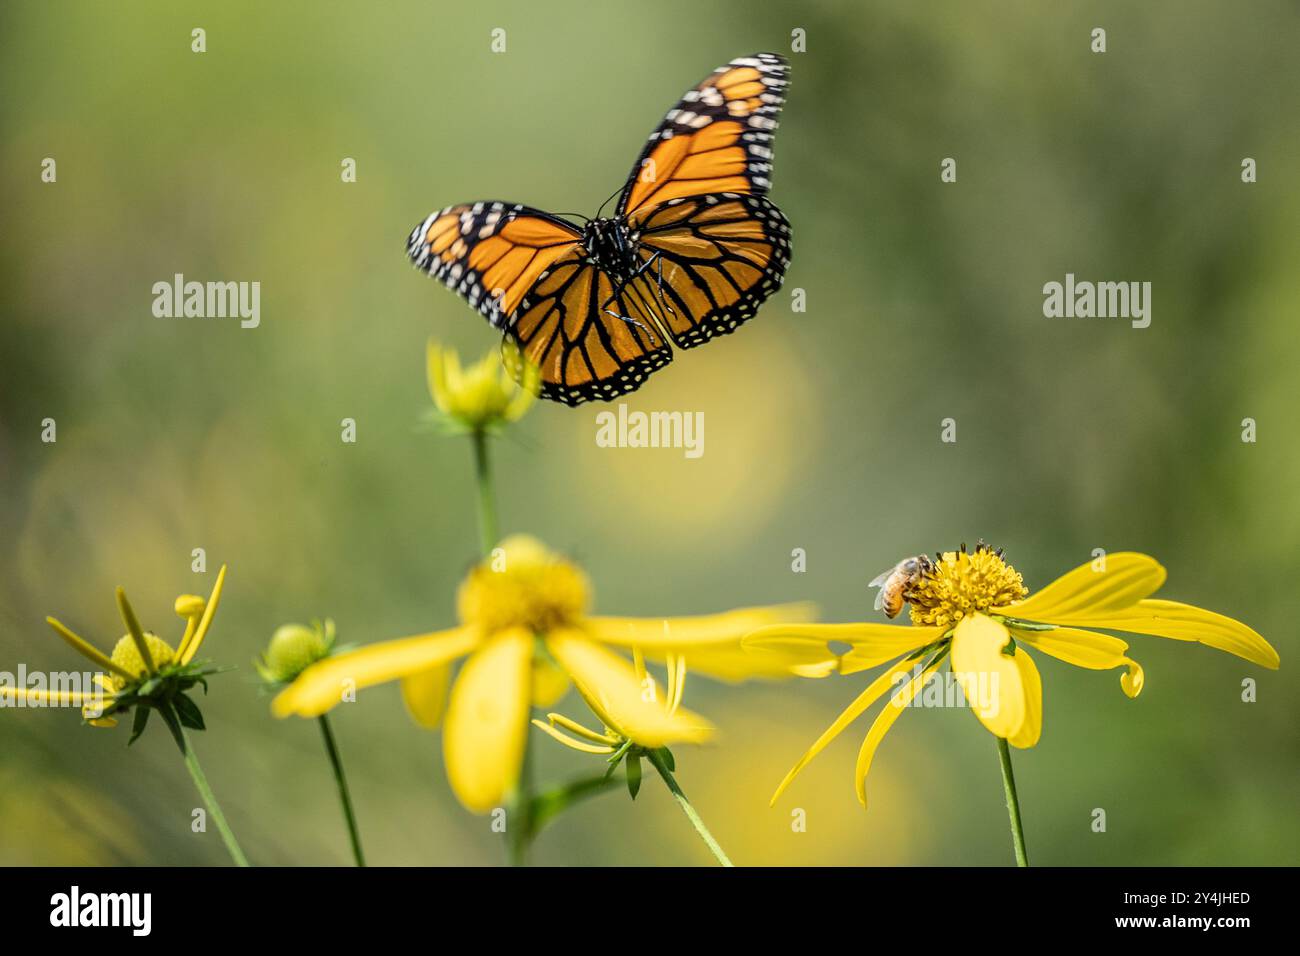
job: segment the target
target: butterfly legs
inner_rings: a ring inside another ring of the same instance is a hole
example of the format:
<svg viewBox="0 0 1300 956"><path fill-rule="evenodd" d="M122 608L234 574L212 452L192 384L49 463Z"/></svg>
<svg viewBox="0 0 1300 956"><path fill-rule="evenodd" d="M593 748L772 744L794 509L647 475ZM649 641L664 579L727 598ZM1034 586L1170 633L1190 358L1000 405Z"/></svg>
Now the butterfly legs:
<svg viewBox="0 0 1300 956"><path fill-rule="evenodd" d="M661 253L656 251L635 270L632 275L623 281L601 308L604 313L638 327L648 334L653 342L656 337L653 331L636 319L618 314L607 307L621 296L629 284L639 278L653 265L658 264L657 281L657 298L668 314L677 314L663 294L663 266Z"/></svg>

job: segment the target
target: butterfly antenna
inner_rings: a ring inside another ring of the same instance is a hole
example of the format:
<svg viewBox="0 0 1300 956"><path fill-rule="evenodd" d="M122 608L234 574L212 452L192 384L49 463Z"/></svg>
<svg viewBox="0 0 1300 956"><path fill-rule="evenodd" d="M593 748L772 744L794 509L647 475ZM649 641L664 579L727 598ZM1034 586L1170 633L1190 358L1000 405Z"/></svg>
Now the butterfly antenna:
<svg viewBox="0 0 1300 956"><path fill-rule="evenodd" d="M625 188L625 186L621 186L613 192L599 207L596 218L600 218L606 205L616 196L620 194Z"/></svg>

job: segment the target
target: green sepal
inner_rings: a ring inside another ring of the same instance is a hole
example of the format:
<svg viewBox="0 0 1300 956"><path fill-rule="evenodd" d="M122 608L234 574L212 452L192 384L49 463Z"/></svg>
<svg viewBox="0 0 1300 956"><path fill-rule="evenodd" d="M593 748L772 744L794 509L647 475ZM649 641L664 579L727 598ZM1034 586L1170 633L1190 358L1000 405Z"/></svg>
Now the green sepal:
<svg viewBox="0 0 1300 956"><path fill-rule="evenodd" d="M606 773L573 781L537 795L533 798L529 814L529 834L534 837L553 819L565 810L585 799L617 786L617 781L611 780L610 774Z"/></svg>
<svg viewBox="0 0 1300 956"><path fill-rule="evenodd" d="M658 748L655 752L670 772L676 772L675 759L672 753L668 747L664 747Z"/></svg>
<svg viewBox="0 0 1300 956"><path fill-rule="evenodd" d="M1021 620L1013 617L995 616L995 619L999 620L1007 626L1029 632L1045 632L1057 629L1055 625Z"/></svg>
<svg viewBox="0 0 1300 956"><path fill-rule="evenodd" d="M642 779L641 757L639 753L630 753L626 761L626 777L628 790L631 797L635 801L640 788Z"/></svg>
<svg viewBox="0 0 1300 956"><path fill-rule="evenodd" d="M172 701L179 719L182 726L195 730L202 731L206 729L203 717L197 705L188 697L183 694L177 694Z"/></svg>
<svg viewBox="0 0 1300 956"><path fill-rule="evenodd" d="M183 755L187 752L183 729L177 718L176 712L171 703L163 703L158 708L160 714L172 735L175 742Z"/></svg>
<svg viewBox="0 0 1300 956"><path fill-rule="evenodd" d="M629 740L623 743L607 760L609 767L605 775L606 779L610 778L618 767L619 763L630 750L633 743Z"/></svg>
<svg viewBox="0 0 1300 956"><path fill-rule="evenodd" d="M149 716L149 708L145 706L137 706L134 711L131 736L128 741L128 746L132 745L143 733L147 725Z"/></svg>

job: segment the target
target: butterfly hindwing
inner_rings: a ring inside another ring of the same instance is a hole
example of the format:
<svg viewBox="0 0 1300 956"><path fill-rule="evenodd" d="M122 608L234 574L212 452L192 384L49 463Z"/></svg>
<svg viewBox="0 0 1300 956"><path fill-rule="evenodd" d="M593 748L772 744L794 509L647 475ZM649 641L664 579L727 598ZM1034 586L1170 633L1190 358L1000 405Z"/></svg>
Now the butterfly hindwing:
<svg viewBox="0 0 1300 956"><path fill-rule="evenodd" d="M581 248L581 236L572 225L550 214L518 204L488 201L450 206L428 216L409 236L407 250L415 265L465 298L470 305L482 313L495 328L504 329L511 325L519 306L540 275L559 260Z"/></svg>
<svg viewBox="0 0 1300 956"><path fill-rule="evenodd" d="M763 301L780 288L790 257L790 226L779 209L765 197L726 193L672 200L636 214L629 223L640 236L639 252L645 267L631 286L657 306L657 315L674 343L681 348L697 347L717 335L728 334L756 313Z"/></svg>
<svg viewBox="0 0 1300 956"><path fill-rule="evenodd" d="M647 207L686 197L727 192L760 196L770 190L774 134L788 85L788 66L784 58L771 52L733 59L687 92L653 132L636 163L621 194L617 210L627 216Z"/></svg>
<svg viewBox="0 0 1300 956"><path fill-rule="evenodd" d="M541 370L541 396L573 406L592 399L609 400L638 388L647 375L669 363L673 355L653 317L643 311L641 306L615 294L615 284L605 272L575 255L565 257L545 272L522 302L510 331L524 356Z"/></svg>

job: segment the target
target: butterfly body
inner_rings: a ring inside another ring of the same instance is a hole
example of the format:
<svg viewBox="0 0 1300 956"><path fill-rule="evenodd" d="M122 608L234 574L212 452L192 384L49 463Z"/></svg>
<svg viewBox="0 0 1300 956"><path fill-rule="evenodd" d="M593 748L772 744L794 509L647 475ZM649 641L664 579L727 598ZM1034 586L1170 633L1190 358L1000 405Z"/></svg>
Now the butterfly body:
<svg viewBox="0 0 1300 956"><path fill-rule="evenodd" d="M586 223L583 229L582 239L586 254L585 262L604 271L613 278L625 283L637 271L639 264L637 256L638 237L631 232L626 221L620 217L592 219Z"/></svg>
<svg viewBox="0 0 1300 956"><path fill-rule="evenodd" d="M761 53L725 64L687 93L650 136L622 190L613 215L574 222L521 204L490 202L453 205L429 216L409 234L408 254L418 267L446 284L519 345L519 353L541 370L541 396L573 405L592 399L609 400L638 388L649 374L673 360L672 345L685 350L737 329L780 285L790 258L790 225L765 194L770 187L773 133L784 98L788 69L780 55Z"/></svg>

